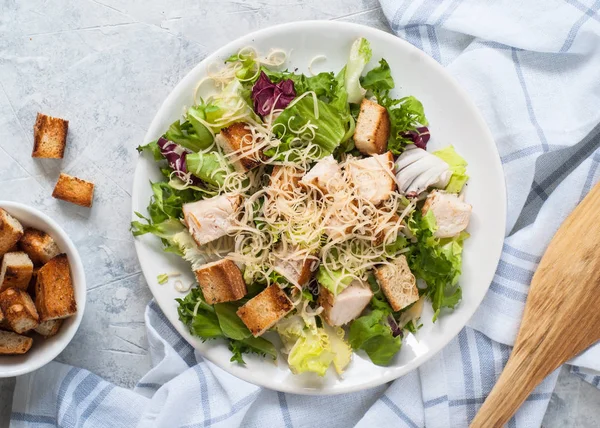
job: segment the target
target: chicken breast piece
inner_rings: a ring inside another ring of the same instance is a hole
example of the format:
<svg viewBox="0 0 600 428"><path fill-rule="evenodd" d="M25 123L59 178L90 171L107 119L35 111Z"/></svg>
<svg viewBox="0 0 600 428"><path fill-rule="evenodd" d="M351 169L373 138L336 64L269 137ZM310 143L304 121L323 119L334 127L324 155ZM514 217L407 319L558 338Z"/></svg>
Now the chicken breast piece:
<svg viewBox="0 0 600 428"><path fill-rule="evenodd" d="M233 226L234 214L241 203L242 199L240 195L231 196L225 195L221 195L212 198L185 204L183 206L184 221L196 243L200 246L224 236L227 235Z"/></svg>
<svg viewBox="0 0 600 428"><path fill-rule="evenodd" d="M278 246L272 254L273 260L273 269L292 283L298 285L303 285L309 280L312 275L311 266L313 260L301 254L296 254L298 249L297 247L288 248L285 252L282 247Z"/></svg>
<svg viewBox="0 0 600 428"><path fill-rule="evenodd" d="M337 162L332 155L330 155L318 161L316 165L301 178L300 183L306 187L313 185L317 187L325 194L330 193L334 193L339 190L344 186L344 182L340 165Z"/></svg>
<svg viewBox="0 0 600 428"><path fill-rule="evenodd" d="M394 160L391 152L386 152L385 154L372 156L358 160L353 161L348 163L347 167L353 184L358 196L369 201L375 205L377 205L389 198L396 187L393 172Z"/></svg>
<svg viewBox="0 0 600 428"><path fill-rule="evenodd" d="M323 286L319 295L319 303L323 308L323 316L326 322L332 326L342 326L359 317L372 298L373 294L370 288L359 280L355 280L337 296L335 296Z"/></svg>
<svg viewBox="0 0 600 428"><path fill-rule="evenodd" d="M450 180L452 173L448 164L438 157L414 145L408 145L405 150L398 158L395 163L395 171L400 193L411 197L415 197L430 187L441 188L445 188Z"/></svg>
<svg viewBox="0 0 600 428"><path fill-rule="evenodd" d="M422 210L424 216L428 211L432 211L437 223L437 229L434 234L435 237L442 238L449 238L457 235L466 229L469 223L472 206L461 200L458 195L439 191L433 191L428 195Z"/></svg>

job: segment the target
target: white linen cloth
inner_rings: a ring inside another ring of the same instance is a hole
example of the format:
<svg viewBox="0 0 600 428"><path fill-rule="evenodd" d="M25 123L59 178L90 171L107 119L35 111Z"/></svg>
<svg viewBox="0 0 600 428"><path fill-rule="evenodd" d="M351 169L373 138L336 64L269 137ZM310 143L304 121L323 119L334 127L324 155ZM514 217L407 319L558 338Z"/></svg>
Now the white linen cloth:
<svg viewBox="0 0 600 428"><path fill-rule="evenodd" d="M202 358L175 332L153 301L147 308L146 321L153 368L132 391L109 384L88 371L54 363L18 379L13 402L12 427L44 427L56 425L67 427L197 427L350 427L466 427L491 389L508 358L517 331L531 277L547 245L559 225L598 180L600 157L600 0L494 0L381 0L381 5L393 31L440 61L468 92L482 112L494 136L502 159L508 188L508 231L502 256L495 278L480 308L468 325L443 351L416 370L390 384L362 392L332 397L311 397L279 393L259 388L233 377ZM557 378L556 372L539 386L507 426L511 427L539 427ZM600 348L598 344L573 361L573 372L597 387L600 382Z"/></svg>

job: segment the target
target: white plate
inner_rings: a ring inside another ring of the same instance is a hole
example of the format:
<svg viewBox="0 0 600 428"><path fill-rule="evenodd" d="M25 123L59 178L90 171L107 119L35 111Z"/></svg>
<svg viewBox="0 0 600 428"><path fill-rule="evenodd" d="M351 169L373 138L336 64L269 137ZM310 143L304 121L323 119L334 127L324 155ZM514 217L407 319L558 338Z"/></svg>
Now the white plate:
<svg viewBox="0 0 600 428"><path fill-rule="evenodd" d="M326 55L326 60L314 63L313 71L338 71L346 62L351 44L357 37L364 36L370 41L373 52L372 68L382 56L389 62L396 84L395 95L414 95L423 103L432 134L430 145L432 150L452 143L469 164L468 172L471 176L466 193L466 200L474 206L469 231L473 236L465 243L463 273L460 280L463 290L463 301L454 312L444 316L435 324L431 323L432 312L429 306L422 316L423 326L416 335L407 337L400 352L387 368L373 365L366 355L356 353L342 380L331 371L323 378L310 374L295 376L289 371L284 357L280 356L276 364L255 356L245 356L246 366L230 363L230 352L222 341L203 342L198 338L192 337L178 319L175 298L183 296L170 285L158 285L157 274L176 271L185 272L184 282L195 281L188 265L176 256L163 253L159 238L149 235L137 238L136 249L145 277L156 300L166 316L183 337L210 361L243 380L275 390L304 394L335 394L356 391L376 386L399 377L416 368L443 348L465 325L480 304L493 277L501 251L505 226L506 199L504 178L497 150L491 135L478 110L465 93L437 62L405 41L384 32L356 24L322 21L312 21L281 25L256 32L232 42L208 57L191 71L174 89L157 112L143 143L157 139L182 113L183 106L191 106L195 84L205 75L207 66L216 61L221 61L245 46L252 45L265 55L271 48L281 48L291 53L288 68L307 73L308 63L317 55ZM149 180L157 181L162 178L155 163L144 156L139 160L135 174L133 193L133 210L145 213L151 194Z"/></svg>

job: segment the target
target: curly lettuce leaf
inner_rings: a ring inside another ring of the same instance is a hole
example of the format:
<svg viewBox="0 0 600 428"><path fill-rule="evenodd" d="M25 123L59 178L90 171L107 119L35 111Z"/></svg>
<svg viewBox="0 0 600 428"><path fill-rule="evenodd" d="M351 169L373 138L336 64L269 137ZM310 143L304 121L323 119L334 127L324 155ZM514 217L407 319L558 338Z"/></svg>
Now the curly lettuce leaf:
<svg viewBox="0 0 600 428"><path fill-rule="evenodd" d="M348 274L348 272L341 270L328 272L322 265L320 265L316 274L316 278L318 282L321 286L325 288L335 295L337 295L343 291L346 287L350 285L354 278Z"/></svg>
<svg viewBox="0 0 600 428"><path fill-rule="evenodd" d="M363 88L371 92L378 98L383 93L387 94L387 92L395 87L395 85L390 68L386 60L382 58L379 63L379 66L368 72L361 80L361 84Z"/></svg>
<svg viewBox="0 0 600 428"><path fill-rule="evenodd" d="M409 259L409 266L416 277L424 280L427 285L425 293L431 299L434 312L433 322L436 321L442 308L448 308L453 309L460 301L462 294L461 288L457 284L461 273L463 241L467 238L469 234L460 234L457 238L440 240L432 235L438 227L432 211L423 216L417 210L409 221L410 230L417 236L417 243Z"/></svg>
<svg viewBox="0 0 600 428"><path fill-rule="evenodd" d="M345 86L349 103L360 103L367 91L360 85L360 77L366 65L371 59L372 53L369 42L364 38L360 38L355 41L351 47L349 58L346 66L345 79Z"/></svg>
<svg viewBox="0 0 600 428"><path fill-rule="evenodd" d="M457 153L452 145L451 145L443 149L433 152L432 154L442 159L449 165L452 172L451 178L445 190L452 193L460 193L464 185L470 177L466 173L467 162Z"/></svg>
<svg viewBox="0 0 600 428"><path fill-rule="evenodd" d="M205 121L209 124L214 132L218 132L234 123L251 119L260 123L260 119L252 109L249 90L245 88L238 79L233 79L221 92L211 97L206 103L195 107L203 111L205 117Z"/></svg>
<svg viewBox="0 0 600 428"><path fill-rule="evenodd" d="M159 146L157 140L155 140L145 145L141 145L137 147L137 148L138 153L150 153L155 161L159 161L164 159Z"/></svg>
<svg viewBox="0 0 600 428"><path fill-rule="evenodd" d="M375 309L370 313L354 320L350 325L349 334L349 343L354 350L364 350L374 364L383 366L388 365L391 360L400 349L402 344L402 336L394 336L392 330L387 322L388 315L385 310Z"/></svg>

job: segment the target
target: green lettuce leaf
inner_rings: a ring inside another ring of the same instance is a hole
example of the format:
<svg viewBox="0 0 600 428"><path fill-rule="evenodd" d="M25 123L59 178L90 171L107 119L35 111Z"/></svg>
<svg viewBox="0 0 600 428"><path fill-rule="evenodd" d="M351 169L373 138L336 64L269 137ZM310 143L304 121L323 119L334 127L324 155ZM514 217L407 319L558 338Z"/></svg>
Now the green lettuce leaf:
<svg viewBox="0 0 600 428"><path fill-rule="evenodd" d="M157 143L157 139L145 145L137 147L137 151L140 153L144 153L145 152L150 153L155 161L159 161L164 159L160 150L160 148Z"/></svg>
<svg viewBox="0 0 600 428"><path fill-rule="evenodd" d="M326 326L318 327L316 323L316 318L304 318L299 315L292 315L282 320L276 324L275 328L283 343L288 357L288 364L293 373L314 372L323 377L332 363L337 373L342 373L351 360L351 349L349 345L344 339L344 329Z"/></svg>
<svg viewBox="0 0 600 428"><path fill-rule="evenodd" d="M443 149L433 152L434 155L442 159L449 165L452 172L451 178L445 190L452 193L460 193L464 185L467 181L469 177L466 173L467 162L457 153L452 145L451 145Z"/></svg>
<svg viewBox="0 0 600 428"><path fill-rule="evenodd" d="M218 318L221 329L224 335L229 338L241 341L251 336L251 333L236 313L239 306L231 303L222 303L214 305L215 312Z"/></svg>
<svg viewBox="0 0 600 428"><path fill-rule="evenodd" d="M188 327L190 333L203 339L204 340L225 337L220 327L218 318L213 307L207 304L204 300L200 290L197 286L187 295L182 299L175 299L179 303L178 310L179 320Z"/></svg>
<svg viewBox="0 0 600 428"><path fill-rule="evenodd" d="M285 146L286 142L295 136L288 130L302 128L308 121L318 126L315 133L315 136L312 142L321 148L321 157L331 154L342 141L346 133L347 118L339 111L320 100L317 100L317 105L319 116L318 120L315 116L314 111L314 101L311 96L307 96L293 103L284 110L274 122L274 129L279 137L283 142L284 150L289 149L289 145ZM276 157L282 148L272 148L264 152L267 156Z"/></svg>
<svg viewBox="0 0 600 428"><path fill-rule="evenodd" d="M364 38L358 38L353 44L351 48L349 58L346 66L345 79L345 86L349 103L360 103L364 96L366 91L361 87L360 80L361 75L366 65L371 59L372 53L369 42Z"/></svg>
<svg viewBox="0 0 600 428"><path fill-rule="evenodd" d="M233 352L230 361L245 364L243 357L243 353L254 353L263 356L269 355L274 361L277 357L277 352L274 345L267 340L261 337L255 337L251 336L242 340L231 340L229 344L229 349Z"/></svg>
<svg viewBox="0 0 600 428"><path fill-rule="evenodd" d="M322 265L320 265L316 274L316 278L320 285L328 290L335 295L337 295L343 291L346 287L350 285L354 278L346 272L342 270L328 272Z"/></svg>
<svg viewBox="0 0 600 428"><path fill-rule="evenodd" d="M204 113L206 122L210 125L213 131L217 133L221 129L229 126L234 123L250 119L260 123L260 119L254 112L249 101L249 94L247 90L238 79L233 79L221 92L211 97L206 104L199 107ZM225 119L230 117L231 120Z"/></svg>
<svg viewBox="0 0 600 428"><path fill-rule="evenodd" d="M401 336L394 337L391 329L386 322L388 315L385 311L377 309L368 314L356 319L351 323L349 331L349 343L354 350L363 349L374 364L384 366L388 364L396 353L400 350L402 344L402 340Z"/></svg>
<svg viewBox="0 0 600 428"><path fill-rule="evenodd" d="M361 80L362 87L370 91L378 98L383 93L387 94L387 92L396 86L392 77L390 68L386 60L382 58L379 63L380 65L367 73Z"/></svg>
<svg viewBox="0 0 600 428"><path fill-rule="evenodd" d="M433 236L437 226L433 212L429 210L424 217L417 210L409 221L410 230L417 236L417 244L409 258L409 266L416 277L424 280L427 285L425 293L431 299L434 312L433 322L437 319L443 307L453 309L459 302L463 293L457 283L461 273L463 241L467 238L469 234L462 234L455 238L441 240Z"/></svg>
<svg viewBox="0 0 600 428"><path fill-rule="evenodd" d="M164 135L166 139L174 142L194 152L207 148L212 143L213 139L212 134L201 124L190 115L188 110L187 121L181 122L178 120L172 123L167 131Z"/></svg>
<svg viewBox="0 0 600 428"><path fill-rule="evenodd" d="M194 153L186 155L186 166L188 171L206 183L219 187L223 186L227 173L232 170L224 156L217 152L210 152L206 153Z"/></svg>

